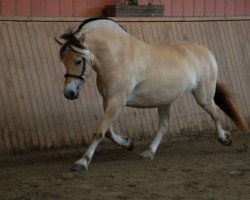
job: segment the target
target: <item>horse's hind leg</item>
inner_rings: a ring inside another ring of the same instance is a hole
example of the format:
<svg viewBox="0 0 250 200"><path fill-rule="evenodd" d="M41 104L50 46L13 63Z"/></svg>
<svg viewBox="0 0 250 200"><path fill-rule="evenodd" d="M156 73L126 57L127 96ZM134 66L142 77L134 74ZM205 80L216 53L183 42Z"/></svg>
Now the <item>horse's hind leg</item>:
<svg viewBox="0 0 250 200"><path fill-rule="evenodd" d="M133 149L133 141L131 139L122 137L118 135L114 132L112 127L110 127L108 131L106 133L106 137L108 138L119 146L120 146L128 150L128 151L132 151Z"/></svg>
<svg viewBox="0 0 250 200"><path fill-rule="evenodd" d="M159 108L158 107L159 123L159 128L155 137L153 141L149 147L150 148L140 155L147 159L149 158L149 159L153 160L154 156L159 145L163 137L167 132L169 122L170 106L171 105Z"/></svg>
<svg viewBox="0 0 250 200"><path fill-rule="evenodd" d="M217 138L223 145L230 146L231 144L231 142L230 133L226 131L222 128L220 119L218 111L214 101L215 87L211 87L210 85L210 88L206 88L207 90L206 89L205 91L205 87L198 87L196 91L193 92L193 94L197 102L212 118L215 124L216 128Z"/></svg>

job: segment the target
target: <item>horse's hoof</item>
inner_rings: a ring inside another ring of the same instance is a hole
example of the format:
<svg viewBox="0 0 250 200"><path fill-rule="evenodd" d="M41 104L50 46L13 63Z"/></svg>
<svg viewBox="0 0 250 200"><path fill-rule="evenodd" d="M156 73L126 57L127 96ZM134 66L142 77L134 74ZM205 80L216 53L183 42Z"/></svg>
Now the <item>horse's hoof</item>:
<svg viewBox="0 0 250 200"><path fill-rule="evenodd" d="M227 133L225 134L226 138L224 139L219 139L220 143L225 146L231 146L232 142L231 138L229 133Z"/></svg>
<svg viewBox="0 0 250 200"><path fill-rule="evenodd" d="M127 139L125 140L129 140L129 144L127 148L128 151L132 151L134 147L133 141L131 139Z"/></svg>
<svg viewBox="0 0 250 200"><path fill-rule="evenodd" d="M71 168L71 171L78 172L88 171L87 170L87 168L83 165L77 164L73 164Z"/></svg>
<svg viewBox="0 0 250 200"><path fill-rule="evenodd" d="M222 145L227 146L231 146L232 142L231 139L229 140L224 140L226 141L222 140L219 140Z"/></svg>
<svg viewBox="0 0 250 200"><path fill-rule="evenodd" d="M153 160L154 159L154 155L152 151L150 150L148 150L140 154L143 158L149 160L147 159Z"/></svg>

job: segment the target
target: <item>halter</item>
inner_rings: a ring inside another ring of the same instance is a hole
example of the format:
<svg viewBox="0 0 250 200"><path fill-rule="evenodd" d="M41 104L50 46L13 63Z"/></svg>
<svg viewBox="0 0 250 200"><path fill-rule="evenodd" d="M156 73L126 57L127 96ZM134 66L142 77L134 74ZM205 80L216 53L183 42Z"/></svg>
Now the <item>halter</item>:
<svg viewBox="0 0 250 200"><path fill-rule="evenodd" d="M66 73L64 76L66 78L70 77L79 79L85 83L86 79L85 75L86 67L86 59L85 58L81 59L83 60L83 66L81 75L78 75Z"/></svg>

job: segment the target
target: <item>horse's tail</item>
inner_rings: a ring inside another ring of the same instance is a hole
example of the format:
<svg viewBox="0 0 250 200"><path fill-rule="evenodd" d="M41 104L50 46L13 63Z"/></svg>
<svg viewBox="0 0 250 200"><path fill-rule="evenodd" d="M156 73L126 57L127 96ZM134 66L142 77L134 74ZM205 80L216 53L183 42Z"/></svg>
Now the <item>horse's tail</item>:
<svg viewBox="0 0 250 200"><path fill-rule="evenodd" d="M248 130L248 126L244 118L238 110L236 104L235 99L235 95L225 84L219 83L217 81L216 87L216 91L215 93L214 100L217 106L218 106L222 109L225 114L229 116L238 128L242 131L246 131Z"/></svg>

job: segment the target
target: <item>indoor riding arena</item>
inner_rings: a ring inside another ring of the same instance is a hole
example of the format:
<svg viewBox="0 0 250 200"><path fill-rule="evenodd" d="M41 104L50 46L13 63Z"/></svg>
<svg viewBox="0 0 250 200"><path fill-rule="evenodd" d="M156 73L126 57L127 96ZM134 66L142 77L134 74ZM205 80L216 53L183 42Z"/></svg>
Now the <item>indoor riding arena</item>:
<svg viewBox="0 0 250 200"><path fill-rule="evenodd" d="M60 45L56 43L54 38L58 38L70 28L76 29L85 19L109 16L111 22L121 25L128 34L142 41L158 48L171 43L190 42L207 47L215 57L219 67L219 82L226 84L232 91L239 111L250 128L250 0L141 0L137 1L109 0L0 0L0 200L85 199L89 200L118 199L140 200L169 199L234 199L245 200L250 199L250 130L241 131L224 112L218 109L222 127L231 133L232 144L228 146L223 145L217 140L214 120L197 103L191 93L184 94L173 103L170 110L170 120L166 135L161 142L153 160L142 157L141 153L148 149L155 137L158 130L159 118L156 108L133 108L124 106L112 125L115 132L119 135L134 141L127 151L107 138L103 139L98 146L88 169L80 172L72 171L72 165L94 146L93 140L104 119L103 100L97 89L97 72L86 65L85 81L76 100L65 99L64 85L67 81L65 66L60 58ZM109 7L117 8L115 12L108 14ZM91 48L84 48L85 53L91 52ZM124 6L126 11L118 13ZM147 11L141 11L144 5ZM157 66L151 66L152 70ZM159 7L160 11L155 10Z"/></svg>

